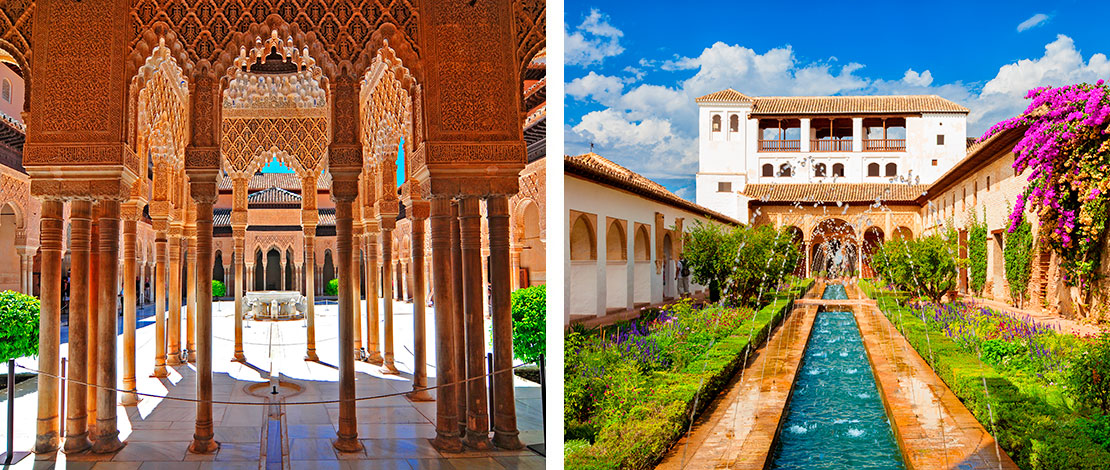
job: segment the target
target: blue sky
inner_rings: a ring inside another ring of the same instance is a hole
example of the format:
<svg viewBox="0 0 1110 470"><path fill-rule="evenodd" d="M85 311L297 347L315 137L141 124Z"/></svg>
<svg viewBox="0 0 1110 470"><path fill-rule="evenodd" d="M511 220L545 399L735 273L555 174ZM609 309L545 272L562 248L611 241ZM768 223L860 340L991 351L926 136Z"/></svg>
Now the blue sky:
<svg viewBox="0 0 1110 470"><path fill-rule="evenodd" d="M839 2L586 2L566 1L566 154L588 152L592 142L596 152L655 180L687 199L693 199L693 176L697 169L696 96L730 87L751 95L937 94L970 108L969 136L979 136L992 124L1026 109L1025 91L1033 87L1110 79L1110 40L1105 23L1110 7L1102 2L853 2L846 8Z"/></svg>
<svg viewBox="0 0 1110 470"><path fill-rule="evenodd" d="M294 171L276 159L273 159L261 169L261 173L293 173ZM396 176L398 188L405 180L405 167L403 147L403 137L398 149L397 170Z"/></svg>

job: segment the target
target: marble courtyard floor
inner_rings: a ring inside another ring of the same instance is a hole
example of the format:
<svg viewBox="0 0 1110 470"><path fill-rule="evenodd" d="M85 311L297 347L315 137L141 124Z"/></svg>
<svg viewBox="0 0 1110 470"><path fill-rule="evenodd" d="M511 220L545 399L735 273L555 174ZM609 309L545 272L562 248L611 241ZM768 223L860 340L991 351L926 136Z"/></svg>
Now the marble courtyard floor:
<svg viewBox="0 0 1110 470"><path fill-rule="evenodd" d="M285 405L280 439L265 439L270 406L234 405L213 405L216 439L222 446L214 455L194 455L186 451L195 426L195 404L177 400L195 398L195 364L172 367L168 379L149 378L154 366L154 318L140 318L136 341L138 390L159 397L144 397L137 407L118 407L120 437L128 444L116 454L32 455L10 468L17 469L250 469L266 468L266 440L282 444L282 468L345 469L543 469L545 458L527 449L516 451L469 451L458 454L441 454L428 443L434 435L435 402L413 402L401 395L357 402L358 435L366 450L360 453L338 455L332 448L338 417L338 404ZM251 385L270 382L272 370L282 382L294 383L302 391L282 394L286 403L338 399L337 308L334 304L316 306L317 351L321 362L304 362L306 339L304 321L270 322L245 322L244 343L247 364L233 362L233 303L214 302L213 400L269 404L268 387L257 395L247 390ZM413 319L411 303L394 302L395 352L400 376L380 375L377 366L356 361L356 396L361 398L411 390ZM527 445L543 443L541 394L539 385L516 378L516 407L521 441ZM17 384L15 449L30 449L34 443L37 380ZM435 385L434 315L430 307L427 311L428 363L429 385ZM34 368L34 359L24 357L16 362ZM6 410L6 394L0 401L0 410ZM4 426L0 426L0 442L6 438ZM116 349L122 354L122 335ZM61 345L64 358L67 344Z"/></svg>

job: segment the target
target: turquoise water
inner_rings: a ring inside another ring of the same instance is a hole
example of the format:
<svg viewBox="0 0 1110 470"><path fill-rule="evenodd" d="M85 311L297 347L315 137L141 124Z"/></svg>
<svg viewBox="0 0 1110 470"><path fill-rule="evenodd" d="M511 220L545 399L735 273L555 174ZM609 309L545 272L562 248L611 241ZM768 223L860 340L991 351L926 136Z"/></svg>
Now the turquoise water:
<svg viewBox="0 0 1110 470"><path fill-rule="evenodd" d="M878 392L859 332L852 312L819 311L816 318L773 457L772 469L905 469L904 465ZM823 295L823 299L848 299L843 285L829 285Z"/></svg>

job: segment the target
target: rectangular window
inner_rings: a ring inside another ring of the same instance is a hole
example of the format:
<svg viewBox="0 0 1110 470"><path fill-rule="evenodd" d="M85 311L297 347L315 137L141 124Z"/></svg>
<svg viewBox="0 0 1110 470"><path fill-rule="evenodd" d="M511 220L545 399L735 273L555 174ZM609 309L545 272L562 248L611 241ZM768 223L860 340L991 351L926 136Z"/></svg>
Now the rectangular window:
<svg viewBox="0 0 1110 470"><path fill-rule="evenodd" d="M732 192L732 187L731 182L718 182L718 192Z"/></svg>
<svg viewBox="0 0 1110 470"><path fill-rule="evenodd" d="M936 137L936 141L937 145L944 145L945 142L944 139L945 136L942 134L938 134Z"/></svg>
<svg viewBox="0 0 1110 470"><path fill-rule="evenodd" d="M933 166L937 166L938 164L938 160L934 159L931 161L931 165Z"/></svg>

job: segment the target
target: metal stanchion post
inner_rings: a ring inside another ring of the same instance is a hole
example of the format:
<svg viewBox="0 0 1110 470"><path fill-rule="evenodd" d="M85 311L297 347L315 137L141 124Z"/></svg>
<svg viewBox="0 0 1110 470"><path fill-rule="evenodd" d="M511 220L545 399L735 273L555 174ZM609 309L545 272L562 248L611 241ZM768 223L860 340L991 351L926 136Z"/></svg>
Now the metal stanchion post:
<svg viewBox="0 0 1110 470"><path fill-rule="evenodd" d="M493 378L494 373L493 364L493 358L492 353L487 353L487 372L489 375L487 376L488 392L488 402L489 412L488 416L491 421L494 415L495 407L494 381Z"/></svg>
<svg viewBox="0 0 1110 470"><path fill-rule="evenodd" d="M15 382L15 359L8 359L8 365L7 388L8 411L6 453L3 454L5 467L18 462L31 453L25 451L13 452L14 442L14 416L15 408L14 404L15 396L14 390Z"/></svg>

